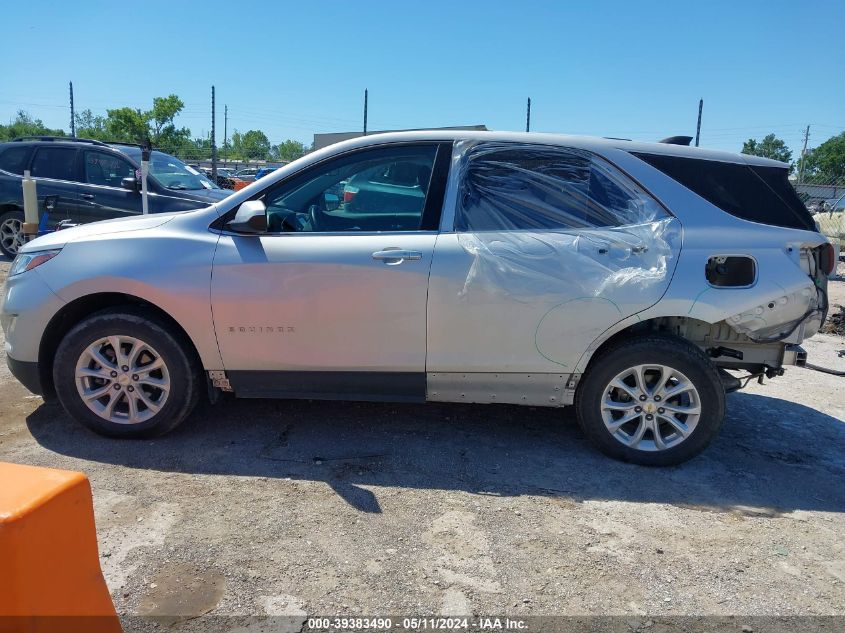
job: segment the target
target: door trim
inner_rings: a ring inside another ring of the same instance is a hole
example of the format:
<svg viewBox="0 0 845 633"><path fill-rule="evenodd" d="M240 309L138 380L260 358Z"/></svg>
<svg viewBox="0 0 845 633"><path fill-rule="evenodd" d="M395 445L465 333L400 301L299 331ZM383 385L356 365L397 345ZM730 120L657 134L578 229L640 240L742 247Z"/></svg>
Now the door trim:
<svg viewBox="0 0 845 633"><path fill-rule="evenodd" d="M330 371L283 371L227 370L226 374L237 397L246 398L267 398L401 402L426 402L426 372Z"/></svg>

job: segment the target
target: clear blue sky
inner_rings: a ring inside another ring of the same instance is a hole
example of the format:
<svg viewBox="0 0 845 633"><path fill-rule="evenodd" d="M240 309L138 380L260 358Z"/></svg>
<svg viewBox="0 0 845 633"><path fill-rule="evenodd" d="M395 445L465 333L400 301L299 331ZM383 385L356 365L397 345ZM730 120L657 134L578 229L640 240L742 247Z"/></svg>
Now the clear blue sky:
<svg viewBox="0 0 845 633"><path fill-rule="evenodd" d="M526 97L532 97L532 130L652 139L674 134L694 134L698 99L705 98L702 146L738 151L744 139L774 131L798 151L804 126L812 123L810 147L845 129L845 2L839 0L648 2L643 0L570 2L428 0L424 2L313 1L309 2L188 2L149 0L144 2L24 0L3 4L3 69L0 73L0 120L6 122L21 108L53 127L68 128L68 80L74 81L76 108L105 114L105 109L127 105L149 109L153 97L176 93L187 105L176 123L189 127L195 137L210 131L210 85L217 85L217 144L222 144L224 103L229 105L229 130L263 129L274 144L290 137L310 143L314 132L355 130L361 127L363 90L370 89L369 129L485 124L492 129L524 129Z"/></svg>

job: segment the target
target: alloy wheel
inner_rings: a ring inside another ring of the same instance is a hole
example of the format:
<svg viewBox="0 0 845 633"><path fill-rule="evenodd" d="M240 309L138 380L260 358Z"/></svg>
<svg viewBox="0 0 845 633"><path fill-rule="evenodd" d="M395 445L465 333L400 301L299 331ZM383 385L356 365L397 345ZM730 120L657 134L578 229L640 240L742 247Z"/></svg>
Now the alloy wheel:
<svg viewBox="0 0 845 633"><path fill-rule="evenodd" d="M614 439L628 447L644 451L660 451L669 449L685 441L694 431L701 415L701 399L695 386L684 374L666 365L655 364L634 366L617 374L604 389L601 405L601 413L605 426Z"/></svg>
<svg viewBox="0 0 845 633"><path fill-rule="evenodd" d="M96 340L82 352L76 364L75 379L78 394L87 407L102 419L119 424L137 424L147 421L159 412L167 400L171 387L169 371L160 354L150 345L135 337L120 335L113 335Z"/></svg>
<svg viewBox="0 0 845 633"><path fill-rule="evenodd" d="M24 244L23 240L24 238L22 226L23 224L21 220L14 217L9 217L0 224L0 243L5 251L16 255Z"/></svg>

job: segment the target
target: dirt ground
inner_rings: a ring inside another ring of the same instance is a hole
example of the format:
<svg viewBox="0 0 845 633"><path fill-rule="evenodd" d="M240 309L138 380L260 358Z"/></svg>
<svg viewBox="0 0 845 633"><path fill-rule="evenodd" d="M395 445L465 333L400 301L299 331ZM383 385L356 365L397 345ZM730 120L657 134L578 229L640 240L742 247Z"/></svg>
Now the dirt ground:
<svg viewBox="0 0 845 633"><path fill-rule="evenodd" d="M298 401L227 401L198 411L173 434L151 441L118 441L101 438L74 424L59 407L28 393L13 379L0 358L0 460L85 471L92 482L102 568L116 606L128 629L265 631L270 621L242 620L234 616L289 615L296 631L308 615L621 615L629 630L659 630L651 618L685 615L845 615L845 401L842 378L793 367L782 377L729 396L727 419L720 436L703 455L678 468L650 469L610 461L589 447L568 411L500 406L366 404ZM845 370L845 337L821 334L805 342L812 363ZM845 304L845 280L831 282L831 303ZM152 623L131 618L135 615L178 616ZM206 612L228 619L191 619ZM1 262L0 280L5 277L9 262Z"/></svg>

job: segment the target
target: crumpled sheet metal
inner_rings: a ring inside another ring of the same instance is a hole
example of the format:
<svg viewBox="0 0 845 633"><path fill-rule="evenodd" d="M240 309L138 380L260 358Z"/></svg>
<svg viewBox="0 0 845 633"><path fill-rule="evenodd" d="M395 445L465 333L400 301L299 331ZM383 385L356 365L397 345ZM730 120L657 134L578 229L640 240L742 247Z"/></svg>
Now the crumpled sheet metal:
<svg viewBox="0 0 845 633"><path fill-rule="evenodd" d="M816 311L820 306L820 300L819 293L812 283L808 282L801 287L794 290L784 289L783 293L773 297L768 301L743 312L731 316L726 320L736 331L756 341L778 338L786 335L798 326L801 321L808 318L810 313Z"/></svg>

